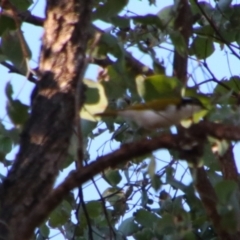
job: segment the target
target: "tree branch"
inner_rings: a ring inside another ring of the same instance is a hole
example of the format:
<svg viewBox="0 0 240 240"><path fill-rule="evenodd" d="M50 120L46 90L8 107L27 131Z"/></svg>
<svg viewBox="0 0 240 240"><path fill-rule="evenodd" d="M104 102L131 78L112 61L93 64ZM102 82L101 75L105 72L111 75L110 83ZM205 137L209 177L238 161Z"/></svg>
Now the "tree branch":
<svg viewBox="0 0 240 240"><path fill-rule="evenodd" d="M12 65L7 62L3 61L5 62L0 62L0 64L7 68L8 68L10 73L15 73L22 74L16 67ZM34 77L32 73L30 73L28 77L28 80L33 83L35 84L37 83L37 79L35 78Z"/></svg>
<svg viewBox="0 0 240 240"><path fill-rule="evenodd" d="M234 156L233 151L233 147L230 142L230 145L227 150L222 156L217 154L217 157L219 161L220 165L222 169L223 178L227 180L232 180L239 184L238 173L238 172Z"/></svg>
<svg viewBox="0 0 240 240"><path fill-rule="evenodd" d="M194 0L195 4L196 4L200 11L207 20L209 24L212 28L221 41L225 44L226 44L226 45L234 56L235 56L239 59L240 59L240 55L235 51L234 50L231 46L230 42L226 41L224 37L222 35L218 29L218 28L212 20L206 13L199 3L199 1L195 0Z"/></svg>
<svg viewBox="0 0 240 240"><path fill-rule="evenodd" d="M33 25L42 27L44 22L44 19L37 16L32 15L29 11L24 11L26 12L19 12L17 13L20 20L27 23L33 24ZM1 15L2 15L12 18L14 17L12 12L7 11L3 9L2 13L1 11Z"/></svg>
<svg viewBox="0 0 240 240"><path fill-rule="evenodd" d="M150 75L154 74L153 70L149 67L143 64L132 56L132 54L127 51L124 50L125 54L126 64L131 67L132 71L136 72L136 74L140 74L141 73L146 75ZM37 16L32 15L30 12L18 12L18 16L20 20L37 26L43 26L44 19ZM108 58L104 59L106 60L98 59L92 59L92 63L98 64L101 66L105 67L108 65L110 65L114 63ZM103 35L104 31L97 27L93 25L92 24L90 33L92 38L94 38L96 32L102 33ZM4 11L0 14L13 18L12 14L6 11ZM114 37L113 34L112 37ZM18 73L20 73L19 70ZM117 37L116 40L117 42Z"/></svg>
<svg viewBox="0 0 240 240"><path fill-rule="evenodd" d="M185 53L179 53L175 47L174 53L173 68L174 73L173 74L184 84L188 83L187 82L188 59L188 53L187 55L189 41L192 31L193 18L188 1L186 0L180 0L178 4L177 13L174 24L174 29L183 37L186 49L185 48Z"/></svg>
<svg viewBox="0 0 240 240"><path fill-rule="evenodd" d="M94 176L102 172L108 167L114 168L118 165L127 162L133 158L147 154L155 150L163 148L176 150L181 152L184 141L188 141L190 136L203 141L209 135L216 137L217 135L221 138L229 139L230 137L229 132L235 133L232 137L235 141L240 140L240 128L233 126L227 126L220 124L202 122L183 132L183 135L171 135L167 134L156 137L150 140L145 139L138 142L123 145L117 150L104 156L98 158L93 162L82 169L81 174L75 171L69 174L65 181L52 191L31 214L27 220L26 218L23 226L27 226L21 229L23 235L25 235L28 228L32 228L35 226L40 224L57 205L61 202L68 192L91 179Z"/></svg>
<svg viewBox="0 0 240 240"><path fill-rule="evenodd" d="M227 232L224 228L221 223L221 217L218 213L217 208L218 200L216 194L214 190L203 167L199 168L196 168L192 171L196 171L195 179L196 179L195 185L205 209L207 215L213 224L215 230L219 238L223 240L232 240L239 239L239 234L232 234Z"/></svg>

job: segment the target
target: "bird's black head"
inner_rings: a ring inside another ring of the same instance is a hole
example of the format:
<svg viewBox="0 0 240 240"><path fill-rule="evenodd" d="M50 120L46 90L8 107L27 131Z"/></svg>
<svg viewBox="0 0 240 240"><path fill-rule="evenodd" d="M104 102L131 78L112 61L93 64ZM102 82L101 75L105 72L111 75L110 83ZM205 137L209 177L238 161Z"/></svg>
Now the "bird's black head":
<svg viewBox="0 0 240 240"><path fill-rule="evenodd" d="M182 98L182 105L196 105L200 106L204 108L204 107L200 100L196 98L192 97L186 97Z"/></svg>

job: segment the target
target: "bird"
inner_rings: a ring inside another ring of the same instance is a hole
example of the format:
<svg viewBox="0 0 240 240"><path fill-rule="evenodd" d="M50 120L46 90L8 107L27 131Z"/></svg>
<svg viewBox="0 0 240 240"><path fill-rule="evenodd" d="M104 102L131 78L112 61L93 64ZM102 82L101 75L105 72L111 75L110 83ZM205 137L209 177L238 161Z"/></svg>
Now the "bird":
<svg viewBox="0 0 240 240"><path fill-rule="evenodd" d="M149 129L167 128L174 125L178 125L183 120L191 118L195 113L200 111L204 109L203 105L198 98L191 97L171 97L169 98L157 99L144 103L136 104L120 110L107 110L104 112L95 114L96 117L115 117L119 116L128 121L136 123L140 128Z"/></svg>

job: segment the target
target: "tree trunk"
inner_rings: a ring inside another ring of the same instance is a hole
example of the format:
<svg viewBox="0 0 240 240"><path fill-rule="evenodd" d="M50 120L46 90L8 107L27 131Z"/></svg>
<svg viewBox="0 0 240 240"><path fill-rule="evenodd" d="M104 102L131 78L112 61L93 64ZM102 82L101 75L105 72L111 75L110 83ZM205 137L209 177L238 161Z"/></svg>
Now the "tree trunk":
<svg viewBox="0 0 240 240"><path fill-rule="evenodd" d="M20 150L13 165L1 187L0 232L1 239L29 239L33 233L34 229L30 229L20 237L19 235L21 224L29 215L41 202L44 197L49 195L53 188L54 181L59 172L59 168L66 158L69 142L72 132L75 115L75 97L78 80L84 70L85 58L85 52L89 35L88 33L91 13L91 1L87 0L83 1L75 0L47 0L46 19L44 26L45 32L43 39L39 68L41 76L37 88L36 94L32 103L32 110L28 121L25 126L20 139Z"/></svg>

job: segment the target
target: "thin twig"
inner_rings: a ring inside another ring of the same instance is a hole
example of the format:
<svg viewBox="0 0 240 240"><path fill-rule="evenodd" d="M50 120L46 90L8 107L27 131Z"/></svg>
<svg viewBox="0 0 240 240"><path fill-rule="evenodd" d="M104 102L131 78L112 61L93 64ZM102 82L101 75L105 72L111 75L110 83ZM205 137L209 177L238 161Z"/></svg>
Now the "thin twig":
<svg viewBox="0 0 240 240"><path fill-rule="evenodd" d="M76 90L75 107L75 118L76 124L75 122L76 127L77 137L78 142L77 153L77 157L76 166L77 170L81 175L81 171L83 168L84 155L83 150L83 138L82 134L81 123L80 112L83 105L84 98L83 95L84 94L83 83L84 76L89 62L87 58L85 58L83 68L79 76L79 77ZM86 218L89 231L88 230L90 240L93 240L93 232L91 224L91 220L88 213L85 202L84 201L84 196L82 186L79 186L79 188L78 195ZM100 38L99 34L96 34L93 42L90 48L90 58Z"/></svg>
<svg viewBox="0 0 240 240"><path fill-rule="evenodd" d="M215 24L209 17L205 12L203 8L201 6L197 0L194 0L194 1L205 18L206 18L210 25L213 29L215 32L219 37L223 43L225 43L230 50L234 56L236 56L239 60L240 58L240 56L234 51L229 42L226 41L220 32Z"/></svg>
<svg viewBox="0 0 240 240"><path fill-rule="evenodd" d="M23 75L22 74L15 66L14 66L5 61L1 62L0 63L0 64L7 68L8 68L10 73L15 73ZM27 79L31 82L35 84L37 84L38 81L37 80L31 72L27 77Z"/></svg>

